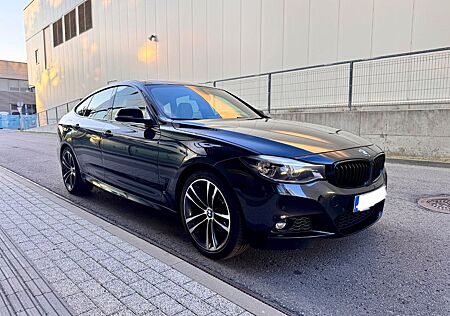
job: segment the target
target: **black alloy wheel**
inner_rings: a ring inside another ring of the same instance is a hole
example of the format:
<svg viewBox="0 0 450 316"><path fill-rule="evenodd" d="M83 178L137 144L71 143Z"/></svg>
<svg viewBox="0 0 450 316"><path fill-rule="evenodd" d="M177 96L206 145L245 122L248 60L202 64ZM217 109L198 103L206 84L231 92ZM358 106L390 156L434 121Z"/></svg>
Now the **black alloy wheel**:
<svg viewBox="0 0 450 316"><path fill-rule="evenodd" d="M72 151L67 147L62 150L63 151L61 155L61 165L63 181L66 188L69 193L77 195L82 195L87 193L92 189L92 185L84 181L81 177L81 173L77 162Z"/></svg>
<svg viewBox="0 0 450 316"><path fill-rule="evenodd" d="M228 187L221 179L211 172L197 172L189 177L186 182L182 191L180 205L182 221L185 228L189 234L194 245L202 254L213 259L219 259L233 257L245 251L248 247L246 240L240 208L234 195Z"/></svg>

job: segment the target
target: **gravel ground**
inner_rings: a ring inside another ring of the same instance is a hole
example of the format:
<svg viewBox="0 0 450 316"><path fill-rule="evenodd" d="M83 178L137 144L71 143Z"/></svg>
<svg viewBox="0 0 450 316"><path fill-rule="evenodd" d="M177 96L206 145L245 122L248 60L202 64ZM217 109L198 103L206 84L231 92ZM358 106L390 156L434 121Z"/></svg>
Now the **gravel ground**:
<svg viewBox="0 0 450 316"><path fill-rule="evenodd" d="M276 306L286 308L294 314L319 315L362 315L366 314L377 315L450 315L450 215L427 211L417 205L417 200L423 196L450 195L450 168L425 167L391 163L387 165L389 176L388 197L384 216L377 224L358 234L342 239L327 239L271 245L261 249L251 249L240 257L220 262L213 262L199 255L186 237L175 216L150 209L96 189L88 197L78 198L67 194L62 183L56 152L56 135L24 133L13 131L0 130L0 164L26 177L158 245L242 288Z"/></svg>

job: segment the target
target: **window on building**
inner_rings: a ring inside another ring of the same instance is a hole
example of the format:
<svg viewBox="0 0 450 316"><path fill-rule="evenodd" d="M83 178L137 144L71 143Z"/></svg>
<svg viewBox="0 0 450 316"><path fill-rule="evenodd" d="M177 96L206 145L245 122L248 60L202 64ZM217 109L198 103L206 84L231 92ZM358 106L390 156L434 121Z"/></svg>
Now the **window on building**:
<svg viewBox="0 0 450 316"><path fill-rule="evenodd" d="M35 64L38 65L39 63L39 51L37 48L35 51Z"/></svg>
<svg viewBox="0 0 450 316"><path fill-rule="evenodd" d="M144 119L150 117L147 111L147 104L145 100L139 91L135 88L127 86L121 86L117 88L117 90L114 99L112 113L112 120L115 120L116 116L120 109L127 108L138 108L142 111Z"/></svg>
<svg viewBox="0 0 450 316"><path fill-rule="evenodd" d="M8 91L9 89L9 81L8 79L0 78L0 91Z"/></svg>
<svg viewBox="0 0 450 316"><path fill-rule="evenodd" d="M10 114L13 115L20 115L20 113L19 112L16 104L10 104Z"/></svg>
<svg viewBox="0 0 450 316"><path fill-rule="evenodd" d="M20 80L19 82L19 86L20 92L29 92L29 90L28 81L24 80Z"/></svg>
<svg viewBox="0 0 450 316"><path fill-rule="evenodd" d="M79 32L80 34L92 28L92 11L91 0L87 0L82 4L78 6L78 14L79 28Z"/></svg>
<svg viewBox="0 0 450 316"><path fill-rule="evenodd" d="M30 115L35 114L37 113L35 104L23 104L22 108L21 109L22 114L26 115ZM18 112L17 104L10 104L10 112L16 115L19 115L19 110Z"/></svg>
<svg viewBox="0 0 450 316"><path fill-rule="evenodd" d="M64 16L65 38L66 42L77 35L76 24L76 10L74 9L68 13Z"/></svg>
<svg viewBox="0 0 450 316"><path fill-rule="evenodd" d="M25 114L29 114L30 115L35 114L37 113L36 104L25 104L24 106Z"/></svg>
<svg viewBox="0 0 450 316"><path fill-rule="evenodd" d="M62 19L60 19L54 23L53 24L53 40L54 48L62 43L63 43L63 32Z"/></svg>
<svg viewBox="0 0 450 316"><path fill-rule="evenodd" d="M20 91L20 87L19 82L20 84L19 80L9 79L9 91L16 91L14 92Z"/></svg>

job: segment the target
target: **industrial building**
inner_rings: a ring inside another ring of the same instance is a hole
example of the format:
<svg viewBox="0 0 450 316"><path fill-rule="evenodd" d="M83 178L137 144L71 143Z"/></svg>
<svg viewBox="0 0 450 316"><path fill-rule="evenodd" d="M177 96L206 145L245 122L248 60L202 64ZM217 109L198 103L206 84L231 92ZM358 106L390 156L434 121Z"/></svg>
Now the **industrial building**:
<svg viewBox="0 0 450 316"><path fill-rule="evenodd" d="M61 0L45 1L33 0L24 10L29 78L30 84L35 87L38 111L62 104L69 109L81 97L111 81L129 79L154 79L197 82L210 82L228 78L259 74L290 69L450 46L450 21L447 14L450 10L450 2L446 0L176 0ZM436 100L436 93L429 95L428 89L419 88L425 95L417 95L417 80L411 80L411 69L435 69L431 65L437 58L427 59L430 55L422 55L420 64L416 59L379 64L375 67L387 75L376 72L372 63L352 64L349 75L349 64L271 77L272 108L328 104L347 104L349 76L360 81L354 83L353 102L381 102L380 93L388 91L387 101L402 101L416 98ZM233 82L215 83L233 91L264 110L267 102L268 77ZM407 87L387 88L384 84L392 81L407 82ZM439 55L438 61L442 67L448 69L448 54L443 57ZM441 84L445 78L442 73L432 73Z"/></svg>

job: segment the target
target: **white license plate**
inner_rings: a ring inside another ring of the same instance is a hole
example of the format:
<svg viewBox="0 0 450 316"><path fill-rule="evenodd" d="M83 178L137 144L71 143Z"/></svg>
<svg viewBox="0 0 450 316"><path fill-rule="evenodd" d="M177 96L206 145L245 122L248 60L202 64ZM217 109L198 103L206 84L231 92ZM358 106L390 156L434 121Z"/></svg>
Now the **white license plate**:
<svg viewBox="0 0 450 316"><path fill-rule="evenodd" d="M355 196L354 201L354 205L353 212L361 212L369 209L376 204L382 201L386 198L387 193L386 188L385 186L382 187L376 190L363 194Z"/></svg>

